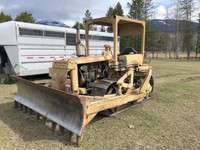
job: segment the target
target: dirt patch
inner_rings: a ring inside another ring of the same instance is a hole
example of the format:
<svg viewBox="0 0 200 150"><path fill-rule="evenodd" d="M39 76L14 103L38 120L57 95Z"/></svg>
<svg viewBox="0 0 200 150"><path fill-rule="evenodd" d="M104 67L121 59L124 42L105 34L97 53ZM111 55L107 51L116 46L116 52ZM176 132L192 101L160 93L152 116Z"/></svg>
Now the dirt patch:
<svg viewBox="0 0 200 150"><path fill-rule="evenodd" d="M181 75L179 76L184 75L199 75L199 73L184 73L186 74L181 73L183 74L179 73L177 74L169 74L161 76L157 76L156 78L162 78L176 76L178 76Z"/></svg>
<svg viewBox="0 0 200 150"><path fill-rule="evenodd" d="M200 76L195 76L197 77L190 77L182 79L180 80L183 81L187 81L187 82L196 80L200 80Z"/></svg>

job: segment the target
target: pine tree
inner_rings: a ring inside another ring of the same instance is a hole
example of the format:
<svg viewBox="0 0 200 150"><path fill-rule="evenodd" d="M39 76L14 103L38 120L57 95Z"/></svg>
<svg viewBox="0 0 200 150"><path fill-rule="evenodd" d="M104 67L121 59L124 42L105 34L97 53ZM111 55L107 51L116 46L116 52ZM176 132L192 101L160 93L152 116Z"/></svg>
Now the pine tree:
<svg viewBox="0 0 200 150"><path fill-rule="evenodd" d="M194 0L181 0L180 3L181 9L183 14L183 18L185 22L184 24L183 31L183 50L186 50L187 52L187 59L191 58L190 57L190 53L193 49L194 48L193 43L194 31L193 27L193 23L191 21L191 17L194 10L193 7L194 9Z"/></svg>
<svg viewBox="0 0 200 150"><path fill-rule="evenodd" d="M101 26L101 27L100 31L103 32L105 32L106 31L105 26Z"/></svg>
<svg viewBox="0 0 200 150"><path fill-rule="evenodd" d="M80 29L84 29L84 25L81 23L77 21L76 22L73 26L75 28L77 28L77 25L80 25Z"/></svg>
<svg viewBox="0 0 200 150"><path fill-rule="evenodd" d="M146 21L146 39L145 37L146 49L148 51L152 50L154 49L150 48L152 43L151 40L152 34L154 34L153 23L154 22L150 21L149 20L152 15L152 11L151 11L153 7L152 0L132 0L130 4L128 1L127 5L130 10L129 9L128 17L131 18L139 20L143 20ZM132 45L137 49L139 50L141 45L140 43L141 39L141 37L139 36L135 36L131 38L133 42L131 45ZM127 40L131 40L130 36Z"/></svg>
<svg viewBox="0 0 200 150"><path fill-rule="evenodd" d="M11 16L9 15L5 15L3 11L2 11L0 15L0 23L9 21L13 20Z"/></svg>
<svg viewBox="0 0 200 150"><path fill-rule="evenodd" d="M124 13L121 5L120 2L118 2L113 11L113 15L124 16Z"/></svg>
<svg viewBox="0 0 200 150"><path fill-rule="evenodd" d="M116 6L114 7L116 8L109 7L109 8L106 15L108 17L117 15L120 16L124 16L124 13L121 5L119 1ZM113 32L113 31L112 27L107 27L107 32Z"/></svg>
<svg viewBox="0 0 200 150"><path fill-rule="evenodd" d="M127 5L130 10L129 11L128 17L131 18L139 20L144 20L144 0L132 0L132 1L130 4L128 1Z"/></svg>
<svg viewBox="0 0 200 150"><path fill-rule="evenodd" d="M86 9L85 16L83 19L83 25L85 25L85 21L92 19L91 13L88 9L87 11Z"/></svg>
<svg viewBox="0 0 200 150"><path fill-rule="evenodd" d="M148 47L150 46L151 48L152 43L156 42L155 41L153 42L151 41L151 37L154 36L155 36L155 40L157 35L158 36L159 36L161 32L161 31L157 29L156 31L153 27L154 26L154 22L152 20L152 13L153 5L152 0L144 0L143 3L144 3L143 10L142 20L146 21L146 34L145 39L146 51L148 51ZM152 50L156 51L155 50L159 51L159 49L157 48L155 48L156 47L156 43L154 46L154 50L153 48ZM155 33L158 32L160 33Z"/></svg>
<svg viewBox="0 0 200 150"><path fill-rule="evenodd" d="M183 32L183 51L186 51L187 53L187 59L190 59L190 52L194 49L193 42L194 32L193 23L190 21L186 21L184 25Z"/></svg>
<svg viewBox="0 0 200 150"><path fill-rule="evenodd" d="M15 19L15 21L25 22L30 23L35 23L35 19L33 18L32 13L27 13L27 11L23 12L18 15L17 16Z"/></svg>
<svg viewBox="0 0 200 150"><path fill-rule="evenodd" d="M144 20L147 21L150 17L151 19L153 6L152 0L144 0Z"/></svg>
<svg viewBox="0 0 200 150"><path fill-rule="evenodd" d="M107 12L106 17L110 17L114 15L114 9L111 7L110 6ZM108 26L106 30L108 31L106 32L112 33L113 32L113 28L110 26Z"/></svg>
<svg viewBox="0 0 200 150"><path fill-rule="evenodd" d="M198 21L199 19L198 30L197 40L196 47L196 59L197 57L197 56L200 51L200 15L199 13L199 17Z"/></svg>
<svg viewBox="0 0 200 150"><path fill-rule="evenodd" d="M86 10L85 15L85 17L83 19L83 24L82 24L85 29L85 23L87 20L91 20L92 18L91 12L88 10ZM96 31L97 29L95 26L91 25L90 24L89 30Z"/></svg>
<svg viewBox="0 0 200 150"><path fill-rule="evenodd" d="M170 40L169 27L169 12L167 8L167 11L165 19L165 23L164 30L165 28L163 38L164 38L164 42L163 49L165 54L165 58L167 58L167 53L169 52L170 54L170 49L169 44Z"/></svg>
<svg viewBox="0 0 200 150"><path fill-rule="evenodd" d="M107 10L106 16L109 17L114 15L114 11L113 7L109 7L108 12Z"/></svg>

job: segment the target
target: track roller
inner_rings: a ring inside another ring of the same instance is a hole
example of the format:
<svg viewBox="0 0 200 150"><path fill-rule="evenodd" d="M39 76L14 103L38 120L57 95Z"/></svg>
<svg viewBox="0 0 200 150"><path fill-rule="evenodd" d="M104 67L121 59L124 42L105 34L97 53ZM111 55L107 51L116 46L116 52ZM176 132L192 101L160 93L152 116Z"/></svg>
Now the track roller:
<svg viewBox="0 0 200 150"><path fill-rule="evenodd" d="M73 137L73 132L72 132L68 130L68 132L67 141L71 141L72 135Z"/></svg>
<svg viewBox="0 0 200 150"><path fill-rule="evenodd" d="M59 129L60 135L64 135L64 126L63 128L60 124L59 127Z"/></svg>
<svg viewBox="0 0 200 150"><path fill-rule="evenodd" d="M36 119L39 120L41 115L40 114L36 112Z"/></svg>
<svg viewBox="0 0 200 150"><path fill-rule="evenodd" d="M28 107L24 106L24 110L23 113L27 113L28 111Z"/></svg>
<svg viewBox="0 0 200 150"><path fill-rule="evenodd" d="M43 116L42 118L42 122L45 126L47 119L47 117Z"/></svg>
<svg viewBox="0 0 200 150"><path fill-rule="evenodd" d="M19 108L19 103L16 101L14 101L14 108Z"/></svg>
<svg viewBox="0 0 200 150"><path fill-rule="evenodd" d="M23 106L20 102L20 105L19 103L20 111L23 111Z"/></svg>
<svg viewBox="0 0 200 150"><path fill-rule="evenodd" d="M34 114L32 109L29 108L29 115L33 115Z"/></svg>
<svg viewBox="0 0 200 150"><path fill-rule="evenodd" d="M51 127L52 131L55 131L56 127L57 124L53 121L52 120Z"/></svg>

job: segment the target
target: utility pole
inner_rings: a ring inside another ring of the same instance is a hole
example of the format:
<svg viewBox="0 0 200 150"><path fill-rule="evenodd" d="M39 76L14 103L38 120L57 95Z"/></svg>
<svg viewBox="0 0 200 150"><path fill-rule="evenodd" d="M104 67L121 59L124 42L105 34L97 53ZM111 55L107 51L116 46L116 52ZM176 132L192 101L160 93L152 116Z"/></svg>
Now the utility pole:
<svg viewBox="0 0 200 150"><path fill-rule="evenodd" d="M199 19L198 32L197 40L196 51L196 59L197 57L197 56L200 51L200 15L199 13L199 17L198 21Z"/></svg>

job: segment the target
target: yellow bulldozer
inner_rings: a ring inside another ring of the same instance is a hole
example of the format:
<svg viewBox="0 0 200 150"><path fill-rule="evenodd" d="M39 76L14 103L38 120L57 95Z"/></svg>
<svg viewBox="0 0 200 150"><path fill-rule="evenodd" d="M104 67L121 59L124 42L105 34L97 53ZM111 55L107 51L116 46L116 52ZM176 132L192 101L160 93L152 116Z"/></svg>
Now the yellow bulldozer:
<svg viewBox="0 0 200 150"><path fill-rule="evenodd" d="M52 122L52 129L55 130L57 123L61 132L66 128L69 134L68 137L69 141L74 133L77 138L77 145L80 146L82 142L84 129L87 124L99 113L109 116L113 115L134 105L134 104L150 97L152 93L154 84L152 74L152 67L144 63L145 31L145 22L119 16L112 16L103 18L88 20L85 24L85 45L82 44L80 40L80 32L78 27L77 30L77 38L76 53L77 57L68 59L54 60L52 67L49 70L49 75L51 78L51 82L44 84L37 84L27 80L14 76L11 77L17 82L18 90L15 100L15 107L26 111L35 112L37 117L43 116L43 123L49 118ZM112 26L113 30L113 50L110 45L105 43L101 56L90 56L89 35L89 29L90 25L95 25ZM118 41L119 37L128 36L133 36L135 35L140 35L141 39L141 50L138 52L132 48L126 48L119 53Z"/></svg>

